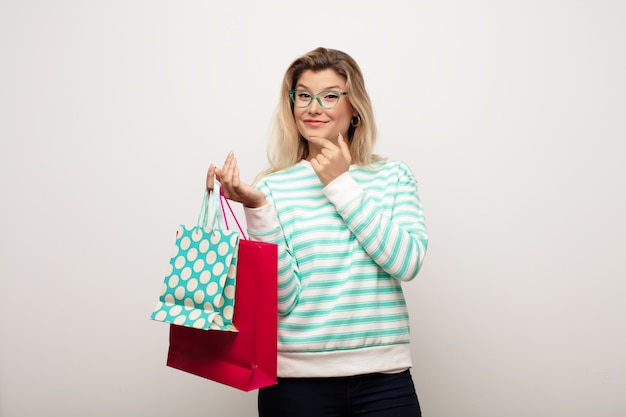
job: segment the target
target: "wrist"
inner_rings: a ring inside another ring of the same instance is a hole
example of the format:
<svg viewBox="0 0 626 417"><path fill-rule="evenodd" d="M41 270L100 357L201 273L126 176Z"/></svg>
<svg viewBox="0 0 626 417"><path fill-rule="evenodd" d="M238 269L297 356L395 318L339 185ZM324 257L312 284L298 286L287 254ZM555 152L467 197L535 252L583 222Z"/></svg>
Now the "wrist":
<svg viewBox="0 0 626 417"><path fill-rule="evenodd" d="M248 204L244 204L244 207L254 209L262 207L268 204L268 202L266 198L263 199L263 200L256 202L252 202Z"/></svg>

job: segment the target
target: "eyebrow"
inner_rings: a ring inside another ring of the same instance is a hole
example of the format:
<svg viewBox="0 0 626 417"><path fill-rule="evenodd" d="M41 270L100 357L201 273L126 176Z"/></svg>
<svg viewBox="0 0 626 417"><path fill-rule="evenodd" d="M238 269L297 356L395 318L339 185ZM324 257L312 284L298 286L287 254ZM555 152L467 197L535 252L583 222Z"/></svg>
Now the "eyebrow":
<svg viewBox="0 0 626 417"><path fill-rule="evenodd" d="M337 89L341 90L342 89L341 87L337 85L333 85L325 88L319 91L324 91ZM312 90L308 87L300 83L299 82L296 86L296 88L302 88L308 91L310 91Z"/></svg>

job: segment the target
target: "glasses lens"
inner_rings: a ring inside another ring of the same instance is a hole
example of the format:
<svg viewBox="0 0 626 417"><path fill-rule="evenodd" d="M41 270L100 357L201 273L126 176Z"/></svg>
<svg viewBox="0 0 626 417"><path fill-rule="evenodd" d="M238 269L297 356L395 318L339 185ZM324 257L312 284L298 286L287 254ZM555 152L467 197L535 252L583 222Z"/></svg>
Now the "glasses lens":
<svg viewBox="0 0 626 417"><path fill-rule="evenodd" d="M312 98L311 94L303 90L292 90L290 93L291 98L295 106L300 107L306 107L311 103L312 99Z"/></svg>
<svg viewBox="0 0 626 417"><path fill-rule="evenodd" d="M333 108L338 102L341 96L341 94L337 92L333 91L323 91L318 95L322 104L322 108L323 107L327 109Z"/></svg>

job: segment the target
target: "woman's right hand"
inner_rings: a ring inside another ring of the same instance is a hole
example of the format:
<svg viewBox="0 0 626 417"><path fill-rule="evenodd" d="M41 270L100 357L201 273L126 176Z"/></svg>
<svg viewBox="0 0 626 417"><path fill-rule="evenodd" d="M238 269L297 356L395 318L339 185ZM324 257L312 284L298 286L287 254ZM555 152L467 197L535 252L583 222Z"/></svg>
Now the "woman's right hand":
<svg viewBox="0 0 626 417"><path fill-rule="evenodd" d="M268 203L263 192L255 188L251 185L240 181L239 169L235 158L233 152L230 151L221 169L211 164L208 171L206 185L209 190L212 190L216 179L220 182L222 190L226 198L241 203L246 207L255 208L263 206Z"/></svg>

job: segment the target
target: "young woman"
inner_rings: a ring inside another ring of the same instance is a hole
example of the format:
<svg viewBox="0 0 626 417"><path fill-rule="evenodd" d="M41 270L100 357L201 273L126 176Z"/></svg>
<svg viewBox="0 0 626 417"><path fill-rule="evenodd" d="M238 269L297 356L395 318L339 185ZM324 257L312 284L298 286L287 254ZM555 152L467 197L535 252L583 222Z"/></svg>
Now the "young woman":
<svg viewBox="0 0 626 417"><path fill-rule="evenodd" d="M408 312L400 283L414 279L423 261L428 241L416 181L411 171L403 162L387 160L372 154L376 135L372 107L359 66L349 55L338 50L318 48L295 60L285 73L276 124L276 142L270 153L270 168L251 185L241 181L235 155L230 152L221 168L210 165L206 184L211 189L216 178L220 182L226 198L243 203L250 239L278 244L279 255L278 385L259 390L259 413L260 417L387 416L420 416L420 408L410 372L411 360Z"/></svg>

